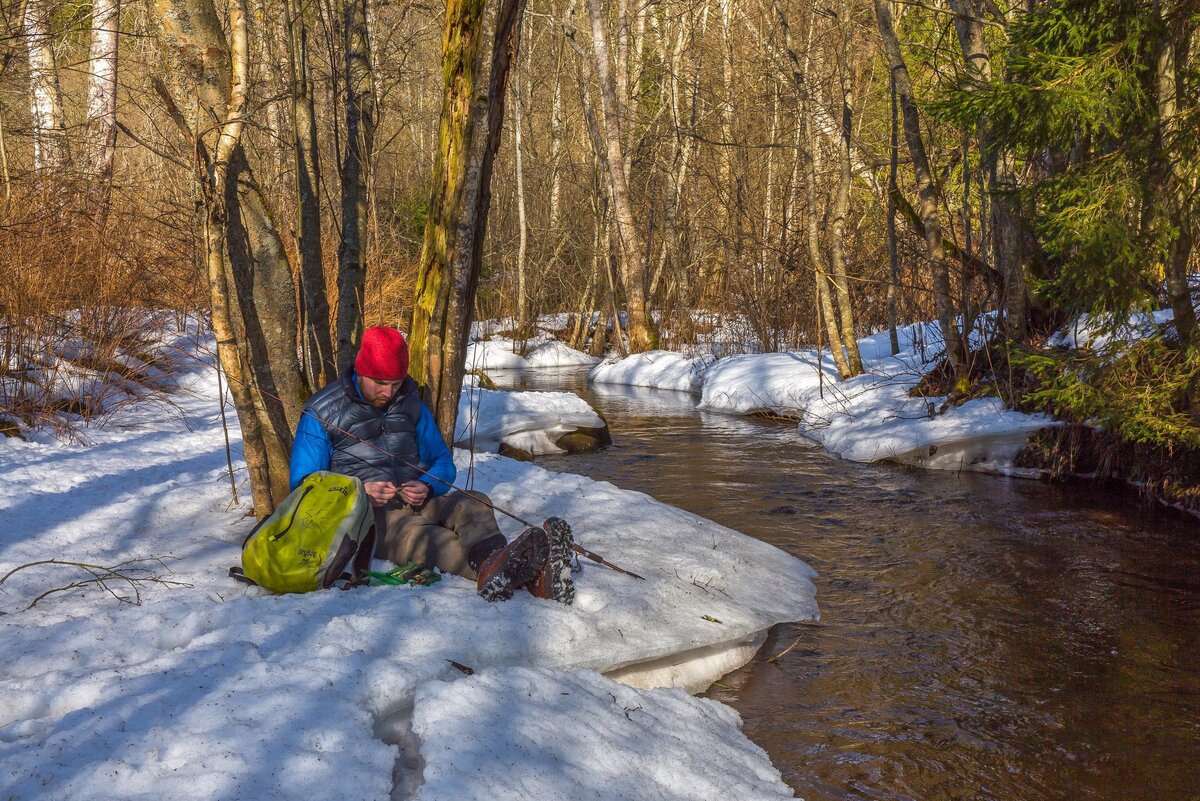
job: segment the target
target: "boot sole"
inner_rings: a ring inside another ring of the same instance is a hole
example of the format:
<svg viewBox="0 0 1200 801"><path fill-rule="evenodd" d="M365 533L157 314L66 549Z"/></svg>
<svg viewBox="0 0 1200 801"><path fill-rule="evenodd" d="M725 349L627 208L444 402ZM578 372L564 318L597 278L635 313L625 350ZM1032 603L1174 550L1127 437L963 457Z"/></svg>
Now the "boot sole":
<svg viewBox="0 0 1200 801"><path fill-rule="evenodd" d="M547 558L549 550L546 535L540 529L527 529L514 543L515 547L507 556L504 566L478 589L478 594L490 603L512 598L514 592L536 578Z"/></svg>
<svg viewBox="0 0 1200 801"><path fill-rule="evenodd" d="M573 554L573 535L569 524L561 518L551 517L544 522L543 527L547 533L549 541L549 554L547 564L549 576L549 597L553 600L569 605L573 603L575 596L575 588L570 565Z"/></svg>

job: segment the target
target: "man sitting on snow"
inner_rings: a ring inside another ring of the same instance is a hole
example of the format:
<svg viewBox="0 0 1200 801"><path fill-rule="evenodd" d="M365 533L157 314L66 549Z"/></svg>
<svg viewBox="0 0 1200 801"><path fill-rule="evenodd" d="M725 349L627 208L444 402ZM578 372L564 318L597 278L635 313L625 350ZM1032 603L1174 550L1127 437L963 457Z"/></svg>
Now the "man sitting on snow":
<svg viewBox="0 0 1200 801"><path fill-rule="evenodd" d="M566 522L552 517L542 529L530 527L509 544L500 531L486 495L476 492L449 492L457 470L430 411L420 399L417 383L408 374L408 348L402 333L392 327L378 326L366 329L353 368L308 399L297 429L290 462L290 478L293 491L312 471L327 470L360 478L375 510L376 556L398 564L412 562L476 580L479 594L490 601L509 599L517 588L525 587L536 596L571 603L575 594L568 563L573 540Z"/></svg>

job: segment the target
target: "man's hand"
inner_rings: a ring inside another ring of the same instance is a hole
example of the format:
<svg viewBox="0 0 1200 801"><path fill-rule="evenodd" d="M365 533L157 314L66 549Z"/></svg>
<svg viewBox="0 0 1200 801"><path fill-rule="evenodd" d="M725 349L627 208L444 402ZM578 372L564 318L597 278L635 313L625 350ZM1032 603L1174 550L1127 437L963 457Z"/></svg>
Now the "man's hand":
<svg viewBox="0 0 1200 801"><path fill-rule="evenodd" d="M396 496L398 489L394 484L388 481L378 481L374 482L364 482L364 488L370 499L373 506L378 507L382 507L386 505Z"/></svg>
<svg viewBox="0 0 1200 801"><path fill-rule="evenodd" d="M400 491L404 501L417 509L424 504L428 498L430 493L430 487L426 484L420 481L409 481L401 485Z"/></svg>

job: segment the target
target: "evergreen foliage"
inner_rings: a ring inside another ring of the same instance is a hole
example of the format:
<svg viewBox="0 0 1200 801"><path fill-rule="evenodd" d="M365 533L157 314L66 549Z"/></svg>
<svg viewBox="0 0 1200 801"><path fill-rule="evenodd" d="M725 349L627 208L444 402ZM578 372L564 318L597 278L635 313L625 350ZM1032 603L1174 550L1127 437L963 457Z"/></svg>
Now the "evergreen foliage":
<svg viewBox="0 0 1200 801"><path fill-rule="evenodd" d="M1162 31L1153 3L1143 0L1061 0L1036 6L1011 25L999 78L985 86L971 86L964 77L933 109L936 114L968 128L981 118L989 122L992 147L1016 154L1030 183L1023 191L1039 243L1049 258L1049 273L1035 280L1033 288L1065 315L1081 312L1108 313L1109 319L1124 319L1129 311L1153 302L1169 249L1178 232L1163 209L1168 200L1159 181L1164 160L1187 163L1195 133L1161 142L1155 84L1156 44ZM1180 79L1195 87L1195 65L1179 58Z"/></svg>
<svg viewBox="0 0 1200 801"><path fill-rule="evenodd" d="M1024 403L1068 421L1096 425L1130 443L1160 446L1169 453L1177 447L1200 448L1200 409L1192 400L1200 383L1200 355L1194 350L1181 349L1164 337L1159 336L1094 351L1084 350L1060 352L1043 351L1027 352L1013 358L1013 363L1029 371L1036 380L1037 388L1025 395Z"/></svg>

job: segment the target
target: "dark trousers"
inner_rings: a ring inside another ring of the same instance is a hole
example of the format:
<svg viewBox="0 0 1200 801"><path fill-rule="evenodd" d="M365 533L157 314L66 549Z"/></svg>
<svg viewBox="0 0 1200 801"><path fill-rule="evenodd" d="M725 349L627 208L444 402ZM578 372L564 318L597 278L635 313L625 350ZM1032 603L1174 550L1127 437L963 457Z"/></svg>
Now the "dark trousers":
<svg viewBox="0 0 1200 801"><path fill-rule="evenodd" d="M505 544L505 539L498 526L492 509L475 499L490 500L482 493L472 492L454 492L431 498L419 510L408 507L375 509L375 518L377 537L375 556L398 564L412 562L471 579L476 577L475 568L489 554Z"/></svg>

